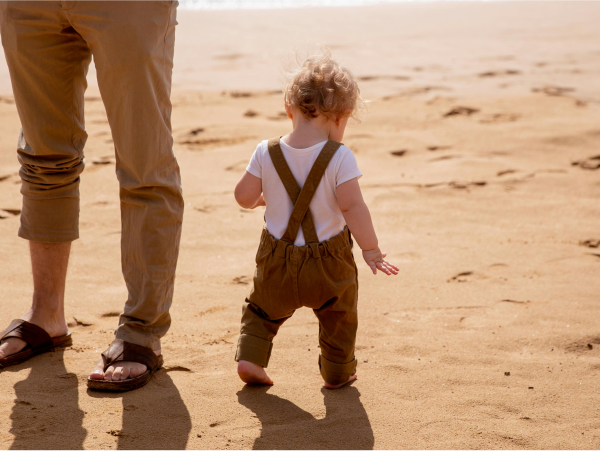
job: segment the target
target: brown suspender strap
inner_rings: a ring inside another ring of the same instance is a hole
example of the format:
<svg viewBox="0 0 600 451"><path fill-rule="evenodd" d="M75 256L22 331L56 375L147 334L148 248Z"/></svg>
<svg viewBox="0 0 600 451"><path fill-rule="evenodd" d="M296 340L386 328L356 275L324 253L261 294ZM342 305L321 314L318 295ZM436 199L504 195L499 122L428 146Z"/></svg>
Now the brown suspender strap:
<svg viewBox="0 0 600 451"><path fill-rule="evenodd" d="M329 163L341 144L331 140L327 142L321 151L311 169L301 191L286 161L279 144L279 138L270 139L268 145L270 155L277 172L288 193L294 206L286 231L281 239L294 244L301 224L306 243L319 243L314 223L309 207L311 202Z"/></svg>
<svg viewBox="0 0 600 451"><path fill-rule="evenodd" d="M278 174L294 206L301 191L281 150L279 142L281 138L274 138L268 141L268 148L271 159ZM310 212L310 210L302 221L302 228L306 242L318 242L318 238ZM295 239L289 242L293 244Z"/></svg>

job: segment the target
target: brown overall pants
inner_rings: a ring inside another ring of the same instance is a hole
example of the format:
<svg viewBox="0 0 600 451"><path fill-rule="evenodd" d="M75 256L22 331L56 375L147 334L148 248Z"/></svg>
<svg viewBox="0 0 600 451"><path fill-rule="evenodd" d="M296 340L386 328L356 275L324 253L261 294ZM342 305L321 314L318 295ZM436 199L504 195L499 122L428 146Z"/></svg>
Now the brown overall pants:
<svg viewBox="0 0 600 451"><path fill-rule="evenodd" d="M174 154L170 120L172 107L170 99L175 37L177 1L0 1L0 32L22 129L18 142L17 152L21 170L23 203L19 236L31 241L49 243L71 242L79 237L79 194L80 176L85 166L84 145L87 139L84 117L84 93L87 87L86 74L93 55L100 91L115 145L116 174L119 181L122 225L121 253L123 274L128 290L128 297L116 334L117 338L157 350L161 348L160 339L168 331L171 321L169 310L172 300L184 208L179 168Z"/></svg>
<svg viewBox="0 0 600 451"><path fill-rule="evenodd" d="M309 206L328 164L341 144L329 140L317 158L302 189L300 189L284 157L279 144L279 138L270 139L268 146L271 159L294 205L287 229L282 238L277 240L264 228L256 258L256 269L253 288L243 308L241 332L237 347L236 360L245 360L266 367L272 351L272 341L281 325L292 316L295 310L303 306L312 308L319 321L319 338L321 353L319 357L319 365L324 381L335 385L345 382L356 372L356 361L354 353L357 324L357 307L358 291L357 270L352 252L352 240L347 226L342 232L328 240L319 243ZM307 245L302 246L293 245L301 224Z"/></svg>

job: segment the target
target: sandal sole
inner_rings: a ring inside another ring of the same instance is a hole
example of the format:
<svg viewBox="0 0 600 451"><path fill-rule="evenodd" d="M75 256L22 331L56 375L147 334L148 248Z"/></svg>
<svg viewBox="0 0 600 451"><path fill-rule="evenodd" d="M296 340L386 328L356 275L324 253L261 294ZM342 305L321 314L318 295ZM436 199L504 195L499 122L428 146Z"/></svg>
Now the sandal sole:
<svg viewBox="0 0 600 451"><path fill-rule="evenodd" d="M0 370L12 366L22 363L38 355L56 350L58 349L72 346L73 342L70 331L67 335L53 338L53 344L50 346L33 350L28 346L23 350L0 360Z"/></svg>

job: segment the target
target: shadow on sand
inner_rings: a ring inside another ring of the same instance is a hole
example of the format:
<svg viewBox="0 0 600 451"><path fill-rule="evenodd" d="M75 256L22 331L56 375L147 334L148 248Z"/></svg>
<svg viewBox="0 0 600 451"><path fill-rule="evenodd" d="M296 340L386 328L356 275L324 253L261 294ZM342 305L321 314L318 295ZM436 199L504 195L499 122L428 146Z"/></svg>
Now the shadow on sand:
<svg viewBox="0 0 600 451"><path fill-rule="evenodd" d="M360 392L353 385L334 391L322 389L326 411L325 419L317 419L291 402L274 395L267 393L270 387L256 387L246 386L237 393L239 402L256 414L262 425L261 435L255 441L253 449L373 449L374 439L372 428L366 412L360 400Z"/></svg>
<svg viewBox="0 0 600 451"><path fill-rule="evenodd" d="M107 393L88 390L89 397L98 398L122 398L123 411L122 430L113 432L118 438L117 449L185 449L187 444L191 428L191 418L189 412L182 399L178 390L165 369L161 369L157 372L149 383L144 387L130 392L120 393Z"/></svg>
<svg viewBox="0 0 600 451"><path fill-rule="evenodd" d="M26 379L16 383L14 387L16 397L11 416L12 424L10 431L15 437L10 449L82 449L87 432L83 427L84 412L79 408L78 389L78 377L73 373L68 373L64 364L64 349L37 357L25 363L2 370L8 372L18 372L30 367L31 371Z"/></svg>

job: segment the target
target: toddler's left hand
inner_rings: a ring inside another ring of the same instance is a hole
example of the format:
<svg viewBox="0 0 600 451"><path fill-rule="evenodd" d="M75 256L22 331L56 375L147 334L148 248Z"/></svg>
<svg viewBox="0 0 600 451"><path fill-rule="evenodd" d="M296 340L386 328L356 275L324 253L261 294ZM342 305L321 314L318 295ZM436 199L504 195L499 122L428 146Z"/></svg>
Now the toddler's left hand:
<svg viewBox="0 0 600 451"><path fill-rule="evenodd" d="M390 263L385 260L387 253L380 251L379 247L371 250L364 251L366 250L362 251L364 260L368 264L372 271L376 275L378 269L387 275L397 275L399 270L397 267Z"/></svg>

